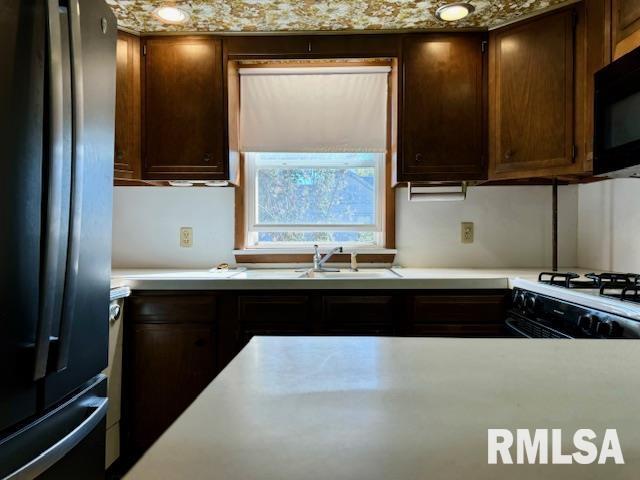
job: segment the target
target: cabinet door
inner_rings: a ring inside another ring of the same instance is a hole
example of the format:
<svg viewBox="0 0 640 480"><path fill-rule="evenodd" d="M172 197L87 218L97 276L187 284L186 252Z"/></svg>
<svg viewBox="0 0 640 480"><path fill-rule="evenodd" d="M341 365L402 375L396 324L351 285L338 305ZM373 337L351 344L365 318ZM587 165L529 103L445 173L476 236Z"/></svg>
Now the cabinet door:
<svg viewBox="0 0 640 480"><path fill-rule="evenodd" d="M418 295L408 298L408 323L403 333L414 336L492 337L504 335L504 324L506 315L508 292L491 294L471 295L461 292L460 294L432 295Z"/></svg>
<svg viewBox="0 0 640 480"><path fill-rule="evenodd" d="M612 32L614 48L614 60L634 49L640 46L640 0L612 0L612 10L613 32Z"/></svg>
<svg viewBox="0 0 640 480"><path fill-rule="evenodd" d="M490 39L491 53L490 126L490 177L495 179L551 175L563 173L574 163L574 85L575 11L570 9L529 20L494 31Z"/></svg>
<svg viewBox="0 0 640 480"><path fill-rule="evenodd" d="M309 297L305 295L283 295L266 292L258 295L241 295L237 297L238 319L238 329L237 336L239 350L255 335L303 335L312 333L312 316Z"/></svg>
<svg viewBox="0 0 640 480"><path fill-rule="evenodd" d="M165 37L145 39L145 132L144 179L226 179L228 175L228 161L225 144L225 115L223 85L221 43L218 39L198 37Z"/></svg>
<svg viewBox="0 0 640 480"><path fill-rule="evenodd" d="M364 58L377 56L384 57L394 57L398 55L398 35L365 34L361 35L321 35L315 36L310 39L310 53L315 56L338 57L348 58L351 57L360 57Z"/></svg>
<svg viewBox="0 0 640 480"><path fill-rule="evenodd" d="M131 339L132 357L132 394L130 407L132 412L131 445L134 453L142 453L157 439L211 381L215 373L215 355L213 326L205 324L135 324L133 328L133 334Z"/></svg>
<svg viewBox="0 0 640 480"><path fill-rule="evenodd" d="M293 35L273 36L266 37L262 36L229 36L224 39L224 46L226 55L235 56L258 56L267 55L271 58L285 57L294 55L301 56L308 54L311 48L310 38L305 36Z"/></svg>
<svg viewBox="0 0 640 480"><path fill-rule="evenodd" d="M398 181L409 181L472 180L486 178L485 105L485 64L483 50L485 37L481 34L429 34L404 37L402 52L403 74L401 129L402 147L399 165Z"/></svg>
<svg viewBox="0 0 640 480"><path fill-rule="evenodd" d="M394 334L393 321L393 297L389 295L331 295L322 297L322 322L321 333L336 335L390 335Z"/></svg>
<svg viewBox="0 0 640 480"><path fill-rule="evenodd" d="M148 448L196 397L217 373L216 323L217 307L217 296L200 292L147 292L131 296L126 301L127 318L124 324L124 354L122 412L125 457L136 458Z"/></svg>
<svg viewBox="0 0 640 480"><path fill-rule="evenodd" d="M116 62L116 96L115 121L114 179L139 179L141 166L140 147L141 108L140 101L140 42L139 37L119 31L117 41Z"/></svg>

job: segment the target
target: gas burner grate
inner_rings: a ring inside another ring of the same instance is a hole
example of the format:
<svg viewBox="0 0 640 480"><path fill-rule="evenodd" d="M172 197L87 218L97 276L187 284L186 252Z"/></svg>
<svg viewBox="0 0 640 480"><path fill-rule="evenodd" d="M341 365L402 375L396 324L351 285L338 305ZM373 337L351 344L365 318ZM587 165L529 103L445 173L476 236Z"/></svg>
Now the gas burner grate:
<svg viewBox="0 0 640 480"><path fill-rule="evenodd" d="M543 272L539 274L538 281L546 284L560 286L568 288L571 288L571 281L580 277L577 273L569 272Z"/></svg>
<svg viewBox="0 0 640 480"><path fill-rule="evenodd" d="M629 287L634 287L640 284L640 275L628 273L589 273L582 277L576 273L572 272L541 272L537 280L542 283L574 289L599 289L603 295L603 290L618 289L620 290Z"/></svg>
<svg viewBox="0 0 640 480"><path fill-rule="evenodd" d="M634 303L640 303L640 283L636 283L635 285L618 286L604 285L600 290L600 294L607 297L617 299L622 301L626 301Z"/></svg>

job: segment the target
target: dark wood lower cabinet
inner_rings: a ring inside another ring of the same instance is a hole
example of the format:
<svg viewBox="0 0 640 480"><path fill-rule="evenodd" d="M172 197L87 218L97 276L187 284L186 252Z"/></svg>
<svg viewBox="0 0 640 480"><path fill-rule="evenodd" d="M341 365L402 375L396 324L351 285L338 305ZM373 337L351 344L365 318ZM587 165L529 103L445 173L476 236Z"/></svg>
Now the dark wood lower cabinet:
<svg viewBox="0 0 640 480"><path fill-rule="evenodd" d="M321 324L321 333L329 335L393 335L395 330L393 322L394 304L394 297L390 295L355 295L326 295L322 297Z"/></svg>
<svg viewBox="0 0 640 480"><path fill-rule="evenodd" d="M467 291L314 291L188 292L136 292L127 301L125 325L123 383L122 456L129 462L138 458L183 411L254 335L371 335L491 337L502 336L509 296L509 290Z"/></svg>
<svg viewBox="0 0 640 480"><path fill-rule="evenodd" d="M193 324L138 324L133 327L131 342L133 350L132 374L134 381L131 392L132 406L132 418L136 420L131 425L131 446L137 451L143 452L158 438L212 380L215 375L215 337L213 325Z"/></svg>
<svg viewBox="0 0 640 480"><path fill-rule="evenodd" d="M127 299L128 314L124 330L123 403L121 439L122 455L125 462L137 459L171 424L212 380L218 372L217 302L215 294L193 294L157 293L149 294L145 292Z"/></svg>
<svg viewBox="0 0 640 480"><path fill-rule="evenodd" d="M237 299L237 326L238 352L254 335L308 335L312 333L312 326L311 303L308 295L288 295L264 293L253 295L239 295Z"/></svg>
<svg viewBox="0 0 640 480"><path fill-rule="evenodd" d="M508 297L503 294L450 294L416 295L407 298L408 308L405 327L403 333L410 336L497 337L504 336L504 323Z"/></svg>

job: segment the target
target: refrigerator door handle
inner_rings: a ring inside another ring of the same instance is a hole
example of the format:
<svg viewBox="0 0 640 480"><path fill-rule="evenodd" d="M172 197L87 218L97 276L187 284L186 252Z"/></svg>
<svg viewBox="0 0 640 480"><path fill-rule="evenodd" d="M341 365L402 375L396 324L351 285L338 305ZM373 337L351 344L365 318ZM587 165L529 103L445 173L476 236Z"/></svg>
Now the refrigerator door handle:
<svg viewBox="0 0 640 480"><path fill-rule="evenodd" d="M4 478L4 480L30 480L35 478L47 470L61 459L82 441L87 435L93 431L106 414L108 403L108 399L104 397L93 397L87 401L85 406L94 409L92 413L79 425L66 436L32 460Z"/></svg>
<svg viewBox="0 0 640 480"><path fill-rule="evenodd" d="M64 92L60 17L58 0L47 0L47 23L48 43L50 115L49 166L49 182L47 196L47 224L45 232L46 243L44 249L43 275L41 289L42 293L35 345L34 381L42 378L46 375L51 331L55 315L57 286L60 282L60 249L63 232L64 160Z"/></svg>
<svg viewBox="0 0 640 480"><path fill-rule="evenodd" d="M66 273L62 312L59 335L58 352L55 368L58 372L67 368L70 346L72 325L75 314L77 291L82 223L84 172L84 101L82 47L80 17L80 6L78 0L69 0L68 7L71 54L72 100L73 123L72 148L72 174L71 208Z"/></svg>

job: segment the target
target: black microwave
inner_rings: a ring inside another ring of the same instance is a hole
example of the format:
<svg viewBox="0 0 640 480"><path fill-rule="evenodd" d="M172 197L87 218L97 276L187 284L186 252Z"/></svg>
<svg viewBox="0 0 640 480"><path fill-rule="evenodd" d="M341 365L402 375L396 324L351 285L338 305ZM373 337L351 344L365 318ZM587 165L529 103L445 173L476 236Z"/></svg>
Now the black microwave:
<svg viewBox="0 0 640 480"><path fill-rule="evenodd" d="M595 175L614 177L640 177L640 48L637 48L596 73L595 78L594 144L593 170Z"/></svg>

